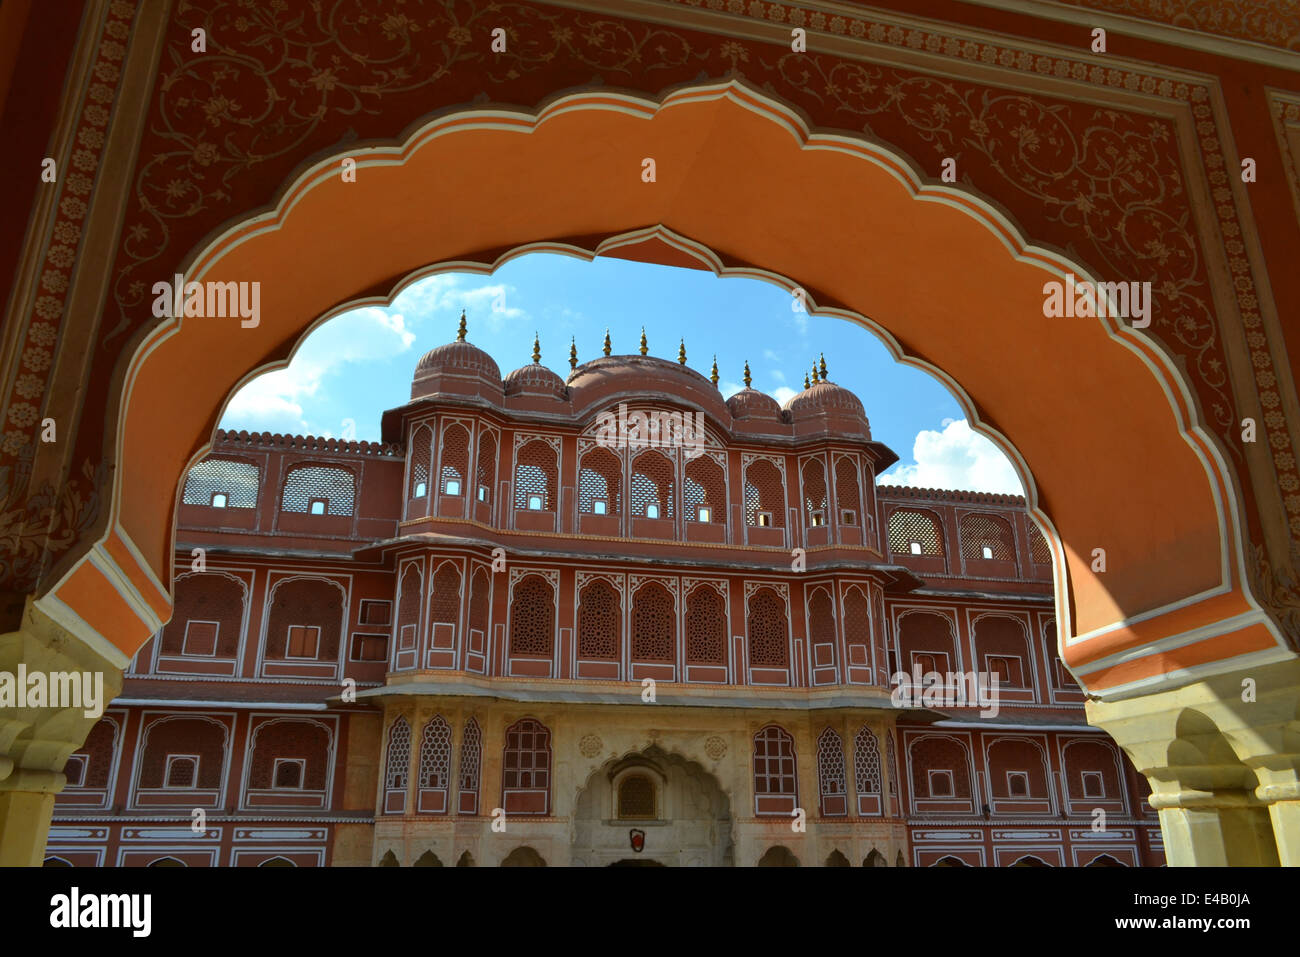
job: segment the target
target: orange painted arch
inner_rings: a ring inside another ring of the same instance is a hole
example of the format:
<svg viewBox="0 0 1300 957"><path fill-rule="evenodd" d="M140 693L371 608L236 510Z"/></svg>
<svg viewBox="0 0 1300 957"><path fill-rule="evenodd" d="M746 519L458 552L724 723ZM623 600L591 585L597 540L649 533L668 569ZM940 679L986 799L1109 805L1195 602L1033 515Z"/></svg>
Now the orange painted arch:
<svg viewBox="0 0 1300 957"><path fill-rule="evenodd" d="M212 238L184 267L186 281L261 282L261 324L245 330L236 318L159 319L119 372L112 535L126 544L100 554L134 556L143 568L117 574L117 584L144 592L170 580L178 486L188 466L205 452L226 401L236 387L268 368L281 367L314 323L362 303L386 302L417 273L470 268L487 271L518 252L548 247L590 256L653 234L661 246L729 275L758 275L807 292L811 311L856 320L880 336L899 359L927 368L952 388L973 426L1009 453L1055 553L1058 618L1066 661L1092 691L1119 690L1185 666L1176 649L1195 645L1198 668L1238 655L1282 655L1282 638L1244 588L1236 481L1213 440L1199 427L1191 394L1166 355L1117 319L1044 319L1044 282L1088 273L1055 251L1030 245L1010 221L987 202L956 188L925 181L905 158L858 136L811 134L794 112L735 81L679 90L658 101L603 92L575 93L533 114L488 108L446 116L417 127L399 143L362 146L316 163L293 180L276 203ZM152 634L145 613L132 621L73 569L41 600L67 618L81 619L129 656ZM1096 547L1106 550L1106 573L1090 570ZM340 176L344 156L356 160L355 183ZM642 180L644 159L654 159L655 181Z"/></svg>

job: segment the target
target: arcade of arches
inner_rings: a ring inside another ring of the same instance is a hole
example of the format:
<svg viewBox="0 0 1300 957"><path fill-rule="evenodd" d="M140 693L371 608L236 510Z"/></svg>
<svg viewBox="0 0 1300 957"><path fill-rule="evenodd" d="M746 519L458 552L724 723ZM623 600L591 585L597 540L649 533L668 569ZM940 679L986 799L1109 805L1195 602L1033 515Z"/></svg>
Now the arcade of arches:
<svg viewBox="0 0 1300 957"><path fill-rule="evenodd" d="M1300 280L1292 259L1300 243L1300 14L1237 0L1179 18L1121 0L913 4L690 0L368 4L358 19L349 0L322 0L325 13L282 21L229 0L89 0L82 7L13 0L0 8L0 97L12 211L0 258L9 287L0 357L1 672L102 671L107 699L183 599L178 532L186 474L210 451L227 397L256 373L281 366L312 325L357 304L386 302L418 273L480 270L528 249L609 255L765 279L802 291L811 311L865 325L901 359L942 377L974 425L1012 457L1028 493L1024 508L1048 544L1060 657L1088 696L1087 719L1110 735L1149 784L1170 864L1300 864L1300 483L1295 358L1299 348ZM611 857L598 825L623 778L653 782L738 863L791 855L741 832L725 843L726 795L749 793L696 767L700 754L613 740L589 770L556 763L583 824L556 821L547 849L521 844L511 864ZM0 706L0 863L40 863L55 802L96 722L75 708ZM1152 321L1044 317L1044 285L1068 281L1151 282ZM177 276L218 290L259 283L258 319L155 315L153 287ZM350 739L390 733L402 692L381 686L372 697L385 709L347 725ZM902 831L868 844L795 855L805 863L905 853ZM738 547L788 553L785 525L754 533ZM246 708L209 721L216 735L253 734ZM361 857L379 862L400 842L377 823ZM433 666L449 624L426 613ZM411 416L397 409L392 442L405 445ZM733 733L750 718L718 714L718 734ZM201 756L174 773L199 788ZM818 679L789 675L791 702ZM831 680L847 687L851 661L836 659ZM371 807L378 784L346 806ZM864 439L863 468L882 461ZM795 750L816 753L809 728Z"/></svg>

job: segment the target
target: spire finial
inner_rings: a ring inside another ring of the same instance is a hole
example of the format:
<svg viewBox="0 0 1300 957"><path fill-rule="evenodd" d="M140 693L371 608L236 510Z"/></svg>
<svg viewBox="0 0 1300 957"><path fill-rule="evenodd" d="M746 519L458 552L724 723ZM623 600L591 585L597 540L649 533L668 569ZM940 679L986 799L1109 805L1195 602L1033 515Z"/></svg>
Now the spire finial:
<svg viewBox="0 0 1300 957"><path fill-rule="evenodd" d="M687 360L686 350L684 344L684 338L680 342L678 357L679 364L685 365Z"/></svg>
<svg viewBox="0 0 1300 957"><path fill-rule="evenodd" d="M611 354L612 345L609 331L607 327L604 339L603 346L603 356L610 356Z"/></svg>
<svg viewBox="0 0 1300 957"><path fill-rule="evenodd" d="M719 375L716 357L716 353L713 358L713 362L710 377L713 384L716 389L719 379Z"/></svg>
<svg viewBox="0 0 1300 957"><path fill-rule="evenodd" d="M814 362L812 368L811 379L814 384L819 381L818 376L818 371L816 362Z"/></svg>
<svg viewBox="0 0 1300 957"><path fill-rule="evenodd" d="M746 359L744 366L744 371L743 380L746 388L750 388L752 379L748 362Z"/></svg>
<svg viewBox="0 0 1300 957"><path fill-rule="evenodd" d="M810 386L810 381L809 376L806 372L804 382L804 389L807 390Z"/></svg>
<svg viewBox="0 0 1300 957"><path fill-rule="evenodd" d="M644 327L642 327L639 349L640 354L643 356L647 355L648 351L647 337L646 336Z"/></svg>
<svg viewBox="0 0 1300 957"><path fill-rule="evenodd" d="M535 339L534 341L532 357L534 364L539 364L541 356L538 334L535 331Z"/></svg>
<svg viewBox="0 0 1300 957"><path fill-rule="evenodd" d="M824 353L821 353L820 360L819 373L822 381L828 381L826 361L825 362Z"/></svg>
<svg viewBox="0 0 1300 957"><path fill-rule="evenodd" d="M576 346L576 338L571 337L571 346L569 358L571 369L575 369L578 362Z"/></svg>
<svg viewBox="0 0 1300 957"><path fill-rule="evenodd" d="M466 341L467 327L467 321L465 312L463 309L459 322L458 332L456 341L461 342Z"/></svg>

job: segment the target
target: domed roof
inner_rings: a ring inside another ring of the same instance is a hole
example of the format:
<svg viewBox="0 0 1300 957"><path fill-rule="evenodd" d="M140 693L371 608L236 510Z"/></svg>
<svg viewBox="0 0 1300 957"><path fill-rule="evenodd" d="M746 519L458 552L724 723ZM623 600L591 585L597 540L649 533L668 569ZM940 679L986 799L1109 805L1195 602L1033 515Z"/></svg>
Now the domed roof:
<svg viewBox="0 0 1300 957"><path fill-rule="evenodd" d="M562 379L553 371L538 361L514 370L506 375L504 382L505 395L510 396L523 393L548 396L563 399L566 393L566 388Z"/></svg>
<svg viewBox="0 0 1300 957"><path fill-rule="evenodd" d="M734 418L739 419L751 419L758 418L781 421L781 409L777 401L767 394L746 386L725 401Z"/></svg>
<svg viewBox="0 0 1300 957"><path fill-rule="evenodd" d="M500 380L500 369L490 355L466 341L458 340L434 348L424 354L417 364L413 378L417 379L433 374L450 371L458 371L470 374L477 374L490 379Z"/></svg>
<svg viewBox="0 0 1300 957"><path fill-rule="evenodd" d="M846 389L831 382L822 380L814 383L788 400L785 407L795 418L822 413L848 413L865 419L864 407L856 395Z"/></svg>

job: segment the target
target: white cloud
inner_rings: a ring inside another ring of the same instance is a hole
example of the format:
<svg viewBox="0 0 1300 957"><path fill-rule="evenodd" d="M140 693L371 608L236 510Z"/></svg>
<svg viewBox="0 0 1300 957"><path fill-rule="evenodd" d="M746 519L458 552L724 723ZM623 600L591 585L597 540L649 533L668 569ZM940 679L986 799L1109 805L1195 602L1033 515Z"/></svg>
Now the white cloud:
<svg viewBox="0 0 1300 957"><path fill-rule="evenodd" d="M784 405L785 402L797 394L796 390L790 388L785 386L782 386L768 393L776 399L779 404Z"/></svg>
<svg viewBox="0 0 1300 957"><path fill-rule="evenodd" d="M771 370L769 374L777 381L784 383L786 380L785 374L779 370Z"/></svg>
<svg viewBox="0 0 1300 957"><path fill-rule="evenodd" d="M763 353L763 357L771 361L780 361L780 355L771 349L764 349Z"/></svg>
<svg viewBox="0 0 1300 957"><path fill-rule="evenodd" d="M528 312L512 303L517 292L516 287L502 283L451 274L441 274L419 281L400 294L392 306L406 308L421 320L440 312L458 313L462 310L466 311L471 335L476 327L484 324L493 332L497 332L505 320L527 319Z"/></svg>
<svg viewBox="0 0 1300 957"><path fill-rule="evenodd" d="M913 451L914 464L899 465L878 480L883 485L904 485L1022 495L1024 491L1010 462L992 442L972 431L966 420L945 419L942 432L922 429L916 436Z"/></svg>

